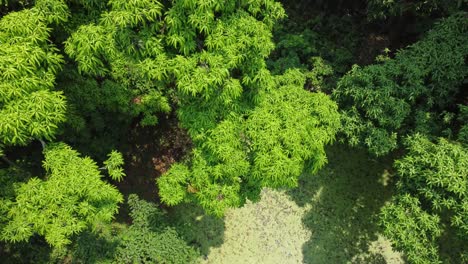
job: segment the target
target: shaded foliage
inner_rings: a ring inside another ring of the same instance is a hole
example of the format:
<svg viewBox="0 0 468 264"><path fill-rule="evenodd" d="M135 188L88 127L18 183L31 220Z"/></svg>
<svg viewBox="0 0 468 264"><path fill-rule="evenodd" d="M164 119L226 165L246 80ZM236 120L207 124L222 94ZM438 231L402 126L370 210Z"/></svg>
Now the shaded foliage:
<svg viewBox="0 0 468 264"><path fill-rule="evenodd" d="M111 226L104 226L97 234L86 232L79 236L70 251L75 261L79 263L175 263L195 263L199 253L192 247L187 244L173 227L168 226L166 217L160 209L155 204L144 201L132 194L128 198L128 204L130 208L130 215L132 219L132 223L129 227L115 224Z"/></svg>
<svg viewBox="0 0 468 264"><path fill-rule="evenodd" d="M381 222L385 229L385 233L395 244L396 248L403 250L407 255L411 263L443 263L438 247L438 243L445 229L452 227L458 236L451 239L461 241L461 248L451 248L451 253L455 256L453 261L460 263L467 260L468 217L468 154L465 147L455 142L450 142L442 138L435 144L431 142L422 135L415 135L407 140L408 153L402 158L395 162L395 166L398 172L398 194L389 205L385 206L382 211Z"/></svg>
<svg viewBox="0 0 468 264"><path fill-rule="evenodd" d="M341 79L334 93L334 97L341 106L343 127L342 133L349 144L365 146L373 153L377 155L384 155L397 148L401 138L410 133L419 132L431 135L442 135L444 119L450 122L450 118L443 118L448 111L455 111L451 108L455 102L460 91L460 86L468 73L465 61L468 51L467 22L465 13L459 13L442 21L429 32L424 39L397 53L394 59L389 59L382 63L363 67L356 66L345 76Z"/></svg>

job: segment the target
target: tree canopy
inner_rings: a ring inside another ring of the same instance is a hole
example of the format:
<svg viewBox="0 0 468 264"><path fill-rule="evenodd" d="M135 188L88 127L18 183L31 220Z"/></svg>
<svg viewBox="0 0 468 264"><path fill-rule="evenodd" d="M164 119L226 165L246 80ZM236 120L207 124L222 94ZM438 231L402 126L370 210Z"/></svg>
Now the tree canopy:
<svg viewBox="0 0 468 264"><path fill-rule="evenodd" d="M102 181L98 167L94 161L87 157L81 158L78 153L63 143L49 146L45 149L43 166L47 173L45 180L33 178L18 186L14 200L10 201L11 205L8 212L8 222L2 231L2 238L12 242L28 240L35 233L45 236L47 242L54 246L60 247L70 242L70 236L78 233L91 226L96 226L103 222L110 222L118 209L118 204L122 202L123 198L116 188Z"/></svg>
<svg viewBox="0 0 468 264"><path fill-rule="evenodd" d="M195 263L206 250L183 234L189 224L171 219L185 204L204 211L195 221L220 221L231 210L259 200L263 188L284 190L301 187L303 177L315 177L327 163L327 146L337 142L370 152L369 160L381 160L388 165L392 198L371 217L380 219L379 230L404 254L409 263L462 263L468 261L468 170L468 109L467 78L468 36L467 1L297 0L225 0L0 0L0 257L9 262L19 262L136 263ZM452 254L445 253L444 242L453 246Z"/></svg>

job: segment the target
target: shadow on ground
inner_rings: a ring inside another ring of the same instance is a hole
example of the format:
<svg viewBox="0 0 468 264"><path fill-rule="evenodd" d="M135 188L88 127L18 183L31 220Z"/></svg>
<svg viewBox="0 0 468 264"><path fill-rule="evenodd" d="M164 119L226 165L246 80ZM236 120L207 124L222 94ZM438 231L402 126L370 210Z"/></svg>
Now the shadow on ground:
<svg viewBox="0 0 468 264"><path fill-rule="evenodd" d="M191 141L185 131L178 126L178 122L174 114L167 116L160 116L158 125L152 126L143 126L137 122L133 124L128 136L123 144L126 176L121 182L113 182L122 194L126 197L130 194L137 194L140 198L150 202L159 203L159 199L156 179L168 170L173 163L180 161L191 148ZM120 222L130 223L131 221L128 215L129 209L127 205L123 204L116 219Z"/></svg>
<svg viewBox="0 0 468 264"><path fill-rule="evenodd" d="M193 246L198 249L203 257L205 257L210 253L210 249L218 247L222 245L224 241L225 222L223 218L220 218L206 214L200 206L192 204L183 204L170 209L168 216L168 224L176 229L177 231L189 245Z"/></svg>
<svg viewBox="0 0 468 264"><path fill-rule="evenodd" d="M391 160L371 158L367 153L341 145L336 144L327 149L328 165L315 175L304 175L300 180L299 187L288 192L292 199L300 206L311 206L302 219L304 226L311 231L311 237L302 247L304 263L320 264L337 263L401 263L399 256L392 251L389 243L371 242L382 240L378 235L377 217L381 207L390 199L393 191L393 184L389 183L390 179Z"/></svg>

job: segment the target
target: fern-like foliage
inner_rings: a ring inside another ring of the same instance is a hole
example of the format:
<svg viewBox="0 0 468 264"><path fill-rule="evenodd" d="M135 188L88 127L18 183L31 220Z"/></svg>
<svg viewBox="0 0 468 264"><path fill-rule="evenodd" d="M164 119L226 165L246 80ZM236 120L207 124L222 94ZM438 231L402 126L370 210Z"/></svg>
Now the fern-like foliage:
<svg viewBox="0 0 468 264"><path fill-rule="evenodd" d="M62 61L62 56L58 54L57 49L48 43L50 29L46 26L49 18L39 6L34 8L10 13L0 20L0 143L8 145L25 145L33 139L52 139L59 124L65 120L65 99L61 93L52 90L55 82L55 75L60 68Z"/></svg>
<svg viewBox="0 0 468 264"><path fill-rule="evenodd" d="M468 222L468 152L464 146L456 142L451 142L442 138L435 144L423 136L418 134L407 140L408 153L401 159L394 162L398 173L399 180L397 184L398 194L390 204L385 206L382 211L381 220L386 235L393 241L397 248L404 251L411 263L440 263L437 241L446 227L441 222L450 223L452 229L456 230L460 244L465 245L459 248L457 253L463 254L463 250L467 251ZM463 262L461 255L459 263Z"/></svg>
<svg viewBox="0 0 468 264"><path fill-rule="evenodd" d="M102 222L107 222L113 219L114 214L118 212L118 204L123 201L122 195L112 186L102 181L99 170L95 162L87 157L83 158L74 150L62 143L48 145L44 152L45 159L43 166L47 172L46 179L32 178L26 183L19 185L16 191L16 196L12 203L7 215L8 221L1 233L1 239L13 242L28 240L33 234L43 235L49 244L56 247L61 247L71 242L70 237L86 229L97 225Z"/></svg>
<svg viewBox="0 0 468 264"><path fill-rule="evenodd" d="M117 151L113 150L108 154L108 158L104 163L105 167L107 170L110 176L113 180L120 181L125 177L125 174L122 167L124 163L123 157L121 153Z"/></svg>
<svg viewBox="0 0 468 264"><path fill-rule="evenodd" d="M325 95L320 93L311 94L303 89L305 77L301 72L296 70L279 77L265 76L265 81L272 84L271 88L261 91L257 96L257 104L252 108L229 112L222 120L217 122L216 117L210 120L214 109L206 109L205 123L196 123L200 110L188 111L183 107L179 113L183 121L195 118L193 122L181 123L188 127L196 145L189 163L176 165L158 180L161 198L166 203L172 205L188 200L195 200L209 212L221 217L228 208L239 206L244 203L246 198L256 200L262 187L297 187L297 179L304 169L308 160L313 173L327 162L323 146L334 139L334 135L339 126L339 117L336 104ZM192 123L196 127L189 127Z"/></svg>
<svg viewBox="0 0 468 264"><path fill-rule="evenodd" d="M66 42L65 52L78 62L78 68L83 74L111 78L131 90L135 99L133 108L142 106L142 125L156 124L155 112L170 112L169 103L176 107L181 126L187 130L195 145L188 161L177 165L159 180L160 195L165 203L172 205L185 201L195 201L203 205L206 210L217 215L222 215L227 208L238 206L248 197L255 199L263 186L295 186L307 160L315 170L325 164L323 145L331 141L338 126L336 106L324 94L310 94L303 90L305 75L295 71L278 78L272 76L266 67L265 60L274 48L271 32L274 22L285 16L282 6L274 0L260 1L209 1L203 0L173 1L164 5L157 1L147 0L128 1L116 0L109 2L109 7L96 22L80 26ZM310 72L310 77L317 86L322 81L321 76L330 73L326 71Z"/></svg>
<svg viewBox="0 0 468 264"><path fill-rule="evenodd" d="M338 86L334 93L334 97L340 105L342 110L343 133L347 141L352 145L364 145L375 155L383 155L398 147L400 137L413 132L440 135L440 124L444 121L437 119L442 112L453 104L460 90L460 86L468 73L465 59L468 53L468 41L466 13L458 13L438 23L422 40L407 48L398 52L395 58L387 60L382 64L371 65L363 68L356 66L345 76L339 81Z"/></svg>

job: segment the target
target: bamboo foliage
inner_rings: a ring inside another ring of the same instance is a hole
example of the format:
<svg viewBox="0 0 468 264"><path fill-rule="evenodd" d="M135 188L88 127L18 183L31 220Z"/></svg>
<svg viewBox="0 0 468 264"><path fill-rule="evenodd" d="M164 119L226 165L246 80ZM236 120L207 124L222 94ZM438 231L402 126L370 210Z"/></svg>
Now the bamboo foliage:
<svg viewBox="0 0 468 264"><path fill-rule="evenodd" d="M7 216L8 222L2 230L1 238L10 242L26 241L34 234L43 235L49 244L56 247L61 247L71 242L70 237L90 227L96 227L102 222L109 222L118 210L118 204L122 202L123 198L116 188L102 181L99 170L95 162L88 157L81 158L78 153L63 143L49 145L45 150L43 166L47 173L46 180L35 178L30 179L27 183L20 184L16 191L16 197L9 208Z"/></svg>
<svg viewBox="0 0 468 264"><path fill-rule="evenodd" d="M296 71L277 79L267 70L265 60L274 48L272 40L272 28L275 21L284 17L285 13L280 4L272 0L262 1L235 1L201 0L173 1L164 5L157 1L136 0L132 1L110 1L107 11L102 13L99 21L80 26L66 42L65 52L78 63L78 69L84 74L103 76L123 84L140 96L139 105L150 105L144 101L150 94L157 98L151 106L142 111L145 115L141 124L149 125L157 123L154 112L169 111L168 101L176 108L181 127L187 130L195 146L188 161L176 165L158 181L161 198L167 204L174 205L184 201L194 201L199 203L209 212L222 216L227 208L241 205L247 197L255 199L262 187L295 186L307 160L316 171L326 162L323 146L331 141L338 126L336 107L324 94L311 95L301 90L306 78Z"/></svg>
<svg viewBox="0 0 468 264"><path fill-rule="evenodd" d="M385 235L391 239L397 248L404 251L411 263L441 263L439 256L438 242L441 238L443 232L450 228L454 230L462 242L467 245L468 228L468 153L464 145L441 138L434 144L424 136L417 134L407 139L408 154L394 163L398 173L398 193L391 202L382 209L381 218L381 223L384 228ZM460 256L461 260L466 260L466 256ZM450 227L443 224L447 223ZM463 247L459 248L463 251Z"/></svg>
<svg viewBox="0 0 468 264"><path fill-rule="evenodd" d="M420 41L397 53L394 59L387 60L382 64L375 64L364 67L354 66L352 70L338 82L338 86L334 93L334 97L341 106L342 112L343 134L351 145L359 145L367 147L371 153L378 155L384 155L397 148L401 138L410 133L418 132L437 135L442 129L439 124L445 122L437 118L442 110L454 104L460 87L468 73L468 69L465 63L465 59L468 52L467 24L466 13L457 13L441 21Z"/></svg>
<svg viewBox="0 0 468 264"><path fill-rule="evenodd" d="M57 49L48 43L50 29L47 27L48 17L41 15L43 9L33 8L10 13L0 20L0 143L8 145L25 145L33 139L52 139L59 123L65 120L64 114L66 106L64 97L61 93L53 90L55 75L60 68L62 61L62 56L57 53ZM18 21L21 21L21 26L18 26Z"/></svg>
<svg viewBox="0 0 468 264"><path fill-rule="evenodd" d="M117 151L113 150L108 154L108 158L104 163L105 167L107 170L111 178L117 181L121 181L125 175L122 166L124 163L123 157L121 153Z"/></svg>
<svg viewBox="0 0 468 264"><path fill-rule="evenodd" d="M310 161L312 173L316 171L326 163L324 145L332 141L339 126L339 117L336 104L322 93L312 94L302 89L306 77L298 71L292 71L281 77L270 77L274 85L270 89L259 94L258 104L250 109L233 110L219 122L209 120L209 115L205 117L206 123L196 123L198 129L190 131L196 147L193 151L190 163L176 165L158 180L161 198L166 203L172 205L185 201L195 200L209 212L219 216L223 215L228 208L239 206L248 198L253 200L258 199L258 195L262 187L297 187L297 178L304 171L306 161ZM179 114L186 118L189 113L181 110ZM192 118L199 120L197 116Z"/></svg>

